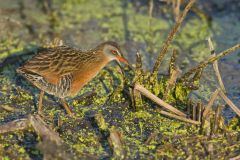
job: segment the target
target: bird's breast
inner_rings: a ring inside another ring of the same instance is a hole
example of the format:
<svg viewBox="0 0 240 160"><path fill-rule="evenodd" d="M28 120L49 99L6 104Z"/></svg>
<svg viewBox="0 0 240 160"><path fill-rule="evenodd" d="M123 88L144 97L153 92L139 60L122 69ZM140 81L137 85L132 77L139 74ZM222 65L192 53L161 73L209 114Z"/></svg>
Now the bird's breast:
<svg viewBox="0 0 240 160"><path fill-rule="evenodd" d="M101 63L94 64L87 66L85 66L78 71L75 72L73 76L74 76L72 85L71 90L71 96L73 96L77 94L81 89L81 88L95 77L99 72L107 63L108 62L103 62Z"/></svg>

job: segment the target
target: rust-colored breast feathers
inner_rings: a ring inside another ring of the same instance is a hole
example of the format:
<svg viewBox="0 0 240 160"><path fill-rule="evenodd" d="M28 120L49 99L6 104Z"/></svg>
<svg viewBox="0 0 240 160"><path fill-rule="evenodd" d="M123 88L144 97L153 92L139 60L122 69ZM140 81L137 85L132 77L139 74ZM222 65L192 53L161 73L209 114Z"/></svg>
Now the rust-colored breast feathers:
<svg viewBox="0 0 240 160"><path fill-rule="evenodd" d="M82 65L81 67L80 65L78 70L74 72L73 77L73 85L71 91L72 95L74 95L78 93L81 88L96 76L99 72L108 62L108 60L106 58L102 57L102 59L95 59L95 63L94 61L90 61L89 63L82 63Z"/></svg>

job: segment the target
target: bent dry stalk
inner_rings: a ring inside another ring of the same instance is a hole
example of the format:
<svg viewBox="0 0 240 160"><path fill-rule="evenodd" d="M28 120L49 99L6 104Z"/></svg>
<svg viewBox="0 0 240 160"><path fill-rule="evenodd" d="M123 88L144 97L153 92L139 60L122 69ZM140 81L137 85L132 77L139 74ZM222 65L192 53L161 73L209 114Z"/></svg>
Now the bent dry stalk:
<svg viewBox="0 0 240 160"><path fill-rule="evenodd" d="M219 69L218 65L218 61L217 60L213 62L213 68L215 73L218 80L219 85L224 92L226 93L226 90L223 83ZM213 44L213 43L210 37L208 39L208 43L210 51L212 55L212 56L216 56L215 50Z"/></svg>
<svg viewBox="0 0 240 160"><path fill-rule="evenodd" d="M162 106L167 109L180 116L186 117L186 114L180 111L169 104L165 102L153 94L141 85L137 84L135 84L134 89L137 90L150 99L161 106Z"/></svg>
<svg viewBox="0 0 240 160"><path fill-rule="evenodd" d="M201 123L201 122L193 120L179 116L165 111L161 110L160 109L159 113L169 117L177 119L185 122L190 123L197 125L200 125Z"/></svg>
<svg viewBox="0 0 240 160"><path fill-rule="evenodd" d="M232 109L240 118L240 111L238 107L225 95L223 91L220 91L219 94L223 99Z"/></svg>
<svg viewBox="0 0 240 160"><path fill-rule="evenodd" d="M183 75L180 79L181 80L183 80L181 81L185 80L194 73L200 69L205 67L209 64L212 63L217 60L235 51L240 48L240 44L236 44L236 45L221 52L215 56L212 56L208 58L208 59L201 62L196 66L192 68Z"/></svg>

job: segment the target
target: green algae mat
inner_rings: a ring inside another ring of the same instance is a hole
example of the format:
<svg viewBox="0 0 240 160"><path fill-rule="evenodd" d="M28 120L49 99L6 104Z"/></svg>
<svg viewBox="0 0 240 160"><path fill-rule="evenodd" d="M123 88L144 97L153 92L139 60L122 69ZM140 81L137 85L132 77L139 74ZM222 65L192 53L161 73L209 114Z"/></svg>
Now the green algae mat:
<svg viewBox="0 0 240 160"><path fill-rule="evenodd" d="M17 159L27 160L56 159L208 159L238 159L240 154L240 118L232 108L236 105L235 100L232 106L228 101L224 101L221 95L227 95L230 101L237 96L229 96L228 92L220 94L213 100L214 94L219 87L218 81L212 68L206 68L206 65L211 66L214 60L210 56L210 50L204 41L208 36L218 35L222 40L222 30L221 25L213 20L209 22L208 17L200 12L190 12L178 33L173 29L174 40L168 36L170 26L174 27L175 22L165 19L171 19L172 12L168 5L162 8L158 13L164 13L165 18L160 18L156 15L149 19L148 5L143 2L132 2L116 0L93 0L47 1L31 2L24 0L10 3L1 1L0 14L0 116L0 159L6 160ZM107 66L89 83L84 87L76 97L70 97L66 100L74 113L74 117L68 117L58 99L50 95L45 95L43 99L43 112L41 116L36 113L38 104L39 90L34 87L22 77L16 73L16 69L37 53L38 49L42 47L53 47L57 44L51 42L56 36L64 40L64 44L89 48L100 42L107 40L126 41L128 45L123 46L129 53L124 56L132 63L132 68L118 66L113 63ZM229 51L230 55L225 66L237 65L237 53L225 49L236 46L235 50L239 47L238 40L230 42L228 37L228 43L223 48L221 43L216 43L217 55ZM158 73L158 66L156 72L151 72L159 53L159 48L166 48L166 55ZM187 115L183 116L169 110L159 99ZM229 67L228 72L221 73L222 75L236 72L234 68ZM198 2L195 9L201 8L203 2ZM145 51L140 50L137 55L135 48L144 48ZM230 95L235 95L239 89L234 89ZM183 3L181 10L183 11L187 3ZM157 12L159 6L152 9ZM170 46L165 45L169 39ZM218 2L220 8L223 2ZM239 24L233 24L237 29ZM144 87L139 89L136 85ZM227 115L226 110L232 115ZM162 4L155 3L156 6ZM193 61L193 65L188 64Z"/></svg>

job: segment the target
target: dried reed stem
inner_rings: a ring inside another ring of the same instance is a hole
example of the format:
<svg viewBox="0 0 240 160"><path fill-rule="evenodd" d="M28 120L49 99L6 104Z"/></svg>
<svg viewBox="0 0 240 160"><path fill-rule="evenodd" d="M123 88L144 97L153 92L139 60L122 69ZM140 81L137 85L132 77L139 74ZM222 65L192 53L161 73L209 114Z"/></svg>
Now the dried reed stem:
<svg viewBox="0 0 240 160"><path fill-rule="evenodd" d="M29 118L30 122L34 129L40 137L46 140L50 140L54 142L56 142L56 144L60 146L64 144L63 140L59 137L58 133L55 132L47 127L47 125L42 119L39 115L30 115Z"/></svg>
<svg viewBox="0 0 240 160"><path fill-rule="evenodd" d="M190 123L197 125L200 125L201 123L197 121L182 117L168 112L161 110L160 109L159 113L169 117L177 119L185 122Z"/></svg>
<svg viewBox="0 0 240 160"><path fill-rule="evenodd" d="M240 109L227 97L223 91L220 91L219 94L223 99L232 109L239 117L240 115Z"/></svg>
<svg viewBox="0 0 240 160"><path fill-rule="evenodd" d="M178 77L181 72L181 70L177 67L176 66L176 60L177 50L175 49L173 49L173 53L171 59L169 67L169 73L170 77L166 86L165 92L163 96L163 100L167 100L167 99L171 92L173 88L174 88Z"/></svg>
<svg viewBox="0 0 240 160"><path fill-rule="evenodd" d="M18 109L11 107L7 105L1 105L0 108L1 108L9 112L13 112L20 111Z"/></svg>
<svg viewBox="0 0 240 160"><path fill-rule="evenodd" d="M197 114L196 109L196 105L193 105L192 108L192 119L195 120L196 120L196 112Z"/></svg>
<svg viewBox="0 0 240 160"><path fill-rule="evenodd" d="M219 69L218 65L218 61L217 60L213 62L213 68L215 73L218 80L218 82L222 90L226 93L226 90L223 83ZM215 50L211 39L209 36L208 40L209 48L211 52L212 56L216 56Z"/></svg>
<svg viewBox="0 0 240 160"><path fill-rule="evenodd" d="M153 139L155 139L159 132L157 131L156 131L152 133L151 134L147 139L145 142L145 144L148 144L146 145L150 144Z"/></svg>
<svg viewBox="0 0 240 160"><path fill-rule="evenodd" d="M142 67L142 57L139 52L137 52L136 57L136 64L135 75L133 79L133 83L142 83L142 76L143 72ZM143 109L143 104L142 100L141 95L138 90L132 89L131 91L132 103L134 107L136 110L140 110Z"/></svg>
<svg viewBox="0 0 240 160"><path fill-rule="evenodd" d="M200 123L201 122L202 114L202 107L203 107L201 102L198 102L197 105L197 119Z"/></svg>
<svg viewBox="0 0 240 160"><path fill-rule="evenodd" d="M176 82L177 78L180 73L180 71L178 70L173 70L171 76L170 74L170 78L168 82L166 87L166 91L163 96L163 100L166 100L174 87L175 87Z"/></svg>
<svg viewBox="0 0 240 160"><path fill-rule="evenodd" d="M149 6L148 10L149 20L149 25L148 23L149 27L149 30L152 31L152 27L151 29L152 25L152 21L153 13L152 15L153 11L154 4L153 0L149 0Z"/></svg>
<svg viewBox="0 0 240 160"><path fill-rule="evenodd" d="M121 133L115 129L111 129L109 130L110 134L108 138L108 141L113 150L114 156L117 159L124 159L125 155L124 152L122 139L121 137Z"/></svg>
<svg viewBox="0 0 240 160"><path fill-rule="evenodd" d="M197 0L190 0L190 1L185 8L177 20L174 27L173 28L169 34L163 46L155 63L152 71L152 74L157 75L159 69L161 64L164 57L167 52L169 46L173 39L175 34L177 33L182 23L188 12L192 6L196 1Z"/></svg>
<svg viewBox="0 0 240 160"><path fill-rule="evenodd" d="M214 125L213 129L213 133L216 133L219 127L219 122L221 117L222 109L223 108L220 104L219 106L217 106L215 113Z"/></svg>
<svg viewBox="0 0 240 160"><path fill-rule="evenodd" d="M180 13L180 10L181 0L174 0L172 3L174 15L175 15L175 21L177 21Z"/></svg>
<svg viewBox="0 0 240 160"><path fill-rule="evenodd" d="M22 130L26 129L29 125L29 120L25 118L21 119L20 119L9 122L0 126L0 134L5 133L11 132L15 131Z"/></svg>
<svg viewBox="0 0 240 160"><path fill-rule="evenodd" d="M204 110L203 115L204 119L205 118L207 114L208 114L211 109L213 104L217 97L220 91L219 89L216 89L214 93L212 95L207 105Z"/></svg>
<svg viewBox="0 0 240 160"><path fill-rule="evenodd" d="M153 94L141 85L137 84L135 84L134 89L137 90L150 99L159 105L162 106L170 111L171 111L176 114L180 116L186 117L186 114L185 114L172 106L169 104L165 102Z"/></svg>
<svg viewBox="0 0 240 160"><path fill-rule="evenodd" d="M195 72L202 68L206 67L208 64L212 63L217 60L231 53L240 48L240 44L238 44L221 52L215 56L209 57L208 59L201 62L196 66L191 69L182 76L181 79L182 80L186 79Z"/></svg>
<svg viewBox="0 0 240 160"><path fill-rule="evenodd" d="M238 156L230 158L229 160L239 160L240 159L240 155L238 155Z"/></svg>
<svg viewBox="0 0 240 160"><path fill-rule="evenodd" d="M188 100L187 105L187 118L191 118L190 117L192 106L193 104L191 100Z"/></svg>

